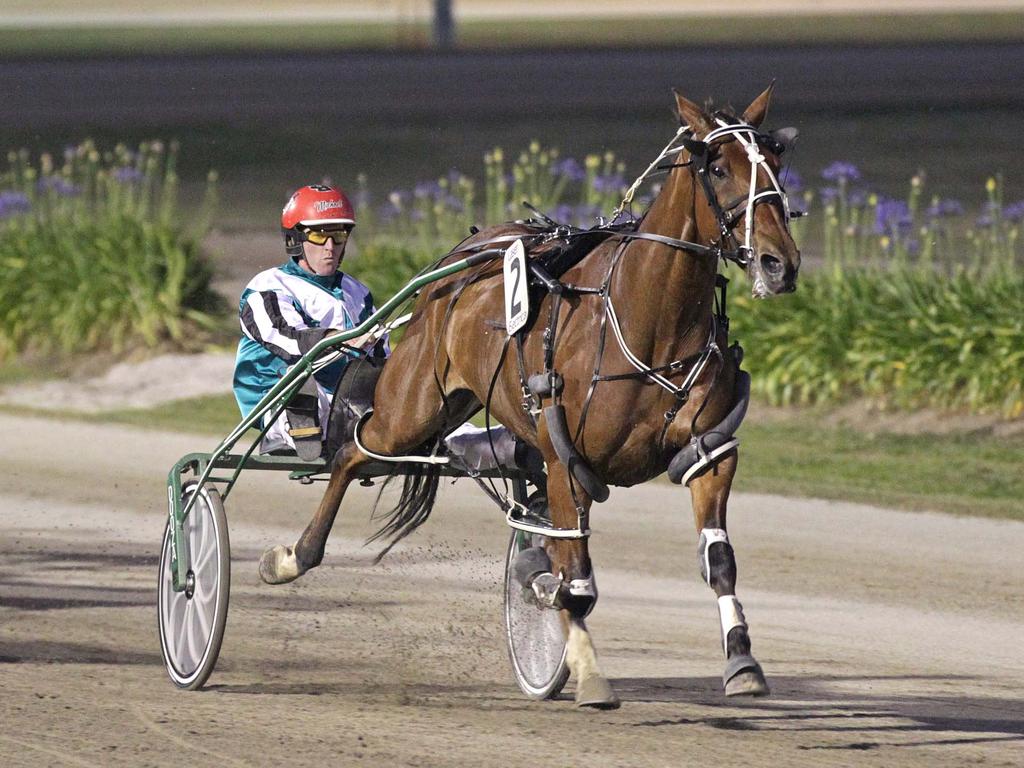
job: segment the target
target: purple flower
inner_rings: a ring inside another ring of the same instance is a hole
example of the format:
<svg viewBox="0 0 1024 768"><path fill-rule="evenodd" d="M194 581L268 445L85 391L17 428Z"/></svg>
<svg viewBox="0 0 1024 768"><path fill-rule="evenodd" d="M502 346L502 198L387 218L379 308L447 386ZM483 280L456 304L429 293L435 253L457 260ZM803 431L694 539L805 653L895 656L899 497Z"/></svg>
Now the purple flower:
<svg viewBox="0 0 1024 768"><path fill-rule="evenodd" d="M446 208L454 212L463 212L465 208L463 200L453 195L449 194L444 196L441 200Z"/></svg>
<svg viewBox="0 0 1024 768"><path fill-rule="evenodd" d="M861 208L867 203L868 194L864 189L854 189L849 191L848 196L848 201L849 205L855 208Z"/></svg>
<svg viewBox="0 0 1024 768"><path fill-rule="evenodd" d="M907 203L902 200L881 200L877 206L876 213L875 233L880 234L888 234L896 236L902 231L908 230L913 223Z"/></svg>
<svg viewBox="0 0 1024 768"><path fill-rule="evenodd" d="M1024 219L1024 200L1020 200L1005 207L1003 211L1003 218L1012 222L1018 222Z"/></svg>
<svg viewBox="0 0 1024 768"><path fill-rule="evenodd" d="M573 182L578 182L583 180L586 176L585 170L575 158L568 157L555 163L551 168L551 174L558 176L563 177Z"/></svg>
<svg viewBox="0 0 1024 768"><path fill-rule="evenodd" d="M835 161L824 169L821 174L824 179L828 181L855 181L861 179L861 174L858 168L851 163L843 161Z"/></svg>
<svg viewBox="0 0 1024 768"><path fill-rule="evenodd" d="M595 220L602 215L602 211L600 207L596 205L591 205L581 204L575 208L572 223L578 226L588 227L594 224Z"/></svg>
<svg viewBox="0 0 1024 768"><path fill-rule="evenodd" d="M625 180L621 174L611 174L609 175L599 175L594 178L593 183L593 189L599 193L616 193L622 190L625 186Z"/></svg>
<svg viewBox="0 0 1024 768"><path fill-rule="evenodd" d="M438 199L442 193L442 186L436 181L420 182L416 184L413 191L413 195L417 198L428 198Z"/></svg>
<svg viewBox="0 0 1024 768"><path fill-rule="evenodd" d="M920 254L921 248L920 240L911 238L906 241L905 246L907 253L911 256L916 256Z"/></svg>
<svg viewBox="0 0 1024 768"><path fill-rule="evenodd" d="M139 182L144 178L144 174L137 169L131 166L122 166L113 171L113 178L119 182L125 184L131 184Z"/></svg>
<svg viewBox="0 0 1024 768"><path fill-rule="evenodd" d="M825 187L820 189L820 195L823 202L828 203L833 202L838 198L839 190L834 187Z"/></svg>
<svg viewBox="0 0 1024 768"><path fill-rule="evenodd" d="M925 212L929 219L935 219L956 217L964 215L964 207L960 201L952 199L946 199L933 202Z"/></svg>
<svg viewBox="0 0 1024 768"><path fill-rule="evenodd" d="M22 193L14 191L4 191L0 193L0 219L6 219L16 215L29 212L31 208L31 204L27 196Z"/></svg>
<svg viewBox="0 0 1024 768"><path fill-rule="evenodd" d="M573 211L571 206L565 203L561 203L554 208L549 214L551 218L557 222L562 223L571 221L573 216Z"/></svg>
<svg viewBox="0 0 1024 768"><path fill-rule="evenodd" d="M779 180L780 184L788 193L798 193L802 191L804 187L801 174L791 167L787 167L781 172Z"/></svg>
<svg viewBox="0 0 1024 768"><path fill-rule="evenodd" d="M42 193L51 192L63 197L72 197L76 196L80 193L80 189L76 186L60 176L47 176L39 179L37 183L37 190Z"/></svg>
<svg viewBox="0 0 1024 768"><path fill-rule="evenodd" d="M987 227L993 225L1000 220L1001 216L1000 206L996 201L988 200L982 205L981 214L976 221L976 225L982 227Z"/></svg>

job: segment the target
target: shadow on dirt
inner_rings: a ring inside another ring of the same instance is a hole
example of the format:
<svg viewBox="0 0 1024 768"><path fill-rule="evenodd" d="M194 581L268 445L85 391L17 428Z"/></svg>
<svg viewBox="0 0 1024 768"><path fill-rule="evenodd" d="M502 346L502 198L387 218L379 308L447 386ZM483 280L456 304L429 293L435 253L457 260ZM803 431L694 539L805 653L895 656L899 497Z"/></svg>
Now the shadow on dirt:
<svg viewBox="0 0 1024 768"><path fill-rule="evenodd" d="M146 589L57 585L51 583L21 580L3 583L4 592L0 596L0 607L13 608L17 610L36 611L62 610L80 608L117 608L147 606L154 606L156 600L155 589Z"/></svg>
<svg viewBox="0 0 1024 768"><path fill-rule="evenodd" d="M0 664L33 663L62 664L154 665L163 665L161 654L107 648L102 646L77 643L62 643L38 640L0 642Z"/></svg>
<svg viewBox="0 0 1024 768"><path fill-rule="evenodd" d="M379 685L363 681L348 682L320 682L298 683L273 682L236 685L226 684L207 685L205 690L226 694L261 695L304 695L311 696L334 695L354 695L364 699L371 693L378 699L393 699L405 703L425 703L431 700L437 700L447 706L462 697L470 697L478 707L481 697L494 699L501 695L489 684L465 685L411 684Z"/></svg>
<svg viewBox="0 0 1024 768"><path fill-rule="evenodd" d="M878 740L861 739L847 744L798 745L798 749L867 750L883 747L937 746L1024 740L1024 712L1019 698L924 695L871 695L864 692L864 684L856 691L838 691L829 684L848 682L889 681L929 681L954 683L975 678L953 675L908 675L904 676L839 676L807 678L776 676L770 680L776 695L770 699L727 700L710 692L721 691L719 678L635 678L614 680L613 684L624 702L683 702L715 707L751 707L751 713L725 716L687 717L639 722L639 726L705 725L716 729L752 731L785 731L795 733L833 733L854 732L859 736L877 734ZM884 735L921 734L922 739L886 741ZM1000 713L1007 717L972 717L979 712Z"/></svg>
<svg viewBox="0 0 1024 768"><path fill-rule="evenodd" d="M158 554L144 554L117 552L83 551L78 548L70 547L66 549L15 549L6 548L0 551L5 557L16 558L19 563L46 564L46 567L57 570L96 570L107 568L120 570L133 567L156 568L159 561Z"/></svg>

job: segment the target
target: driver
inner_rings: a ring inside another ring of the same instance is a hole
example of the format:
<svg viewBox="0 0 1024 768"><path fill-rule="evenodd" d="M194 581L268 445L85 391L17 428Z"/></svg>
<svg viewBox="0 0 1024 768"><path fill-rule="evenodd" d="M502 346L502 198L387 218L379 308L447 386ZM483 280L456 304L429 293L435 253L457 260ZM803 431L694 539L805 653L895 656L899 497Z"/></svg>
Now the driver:
<svg viewBox="0 0 1024 768"><path fill-rule="evenodd" d="M330 185L312 184L295 191L282 211L281 226L288 261L258 274L247 285L240 298L239 314L242 334L237 353L233 384L235 397L243 417L248 415L291 366L327 335L358 326L376 311L369 287L340 269L355 220L354 208L344 192ZM292 449L305 461L321 457L334 390L345 369L358 355L354 351L311 376L263 437L261 453ZM503 426L493 427L489 433L466 422L445 438L447 449L469 469L487 469L498 463L511 467L523 464L526 450ZM381 361L390 354L387 334L377 335L372 331L345 343ZM530 467L539 467L539 456L530 456Z"/></svg>
<svg viewBox="0 0 1024 768"><path fill-rule="evenodd" d="M330 185L312 184L295 191L282 211L281 226L288 261L254 276L242 293L239 311L242 334L237 353L233 388L242 416L246 416L280 379L287 369L332 331L348 330L360 324L375 311L370 291L362 282L340 270L349 236L356 222L353 206L343 191ZM261 452L292 448L305 460L319 458L334 387L351 358L344 357L312 376L263 438ZM377 337L367 334L347 342L349 346L362 349L381 359L389 354L387 336Z"/></svg>

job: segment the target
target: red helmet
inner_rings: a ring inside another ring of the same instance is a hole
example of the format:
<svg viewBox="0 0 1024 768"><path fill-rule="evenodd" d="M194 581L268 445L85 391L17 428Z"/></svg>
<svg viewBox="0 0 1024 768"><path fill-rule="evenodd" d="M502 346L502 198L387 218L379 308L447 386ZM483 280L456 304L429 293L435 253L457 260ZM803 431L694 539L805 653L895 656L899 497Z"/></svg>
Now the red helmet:
<svg viewBox="0 0 1024 768"><path fill-rule="evenodd" d="M281 225L283 230L291 230L298 226L355 225L355 218L353 206L345 194L337 188L320 184L313 184L301 188L294 193L282 211Z"/></svg>

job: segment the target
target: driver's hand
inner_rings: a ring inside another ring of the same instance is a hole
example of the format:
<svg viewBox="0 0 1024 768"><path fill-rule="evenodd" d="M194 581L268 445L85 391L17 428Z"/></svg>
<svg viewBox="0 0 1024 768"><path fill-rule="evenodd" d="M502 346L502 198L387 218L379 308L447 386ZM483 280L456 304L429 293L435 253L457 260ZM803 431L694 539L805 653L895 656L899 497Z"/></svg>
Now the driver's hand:
<svg viewBox="0 0 1024 768"><path fill-rule="evenodd" d="M371 330L364 334L347 340L345 343L350 346L356 348L366 350L370 349L378 340L377 335ZM334 329L325 335L328 337L335 336L344 332L344 329Z"/></svg>

